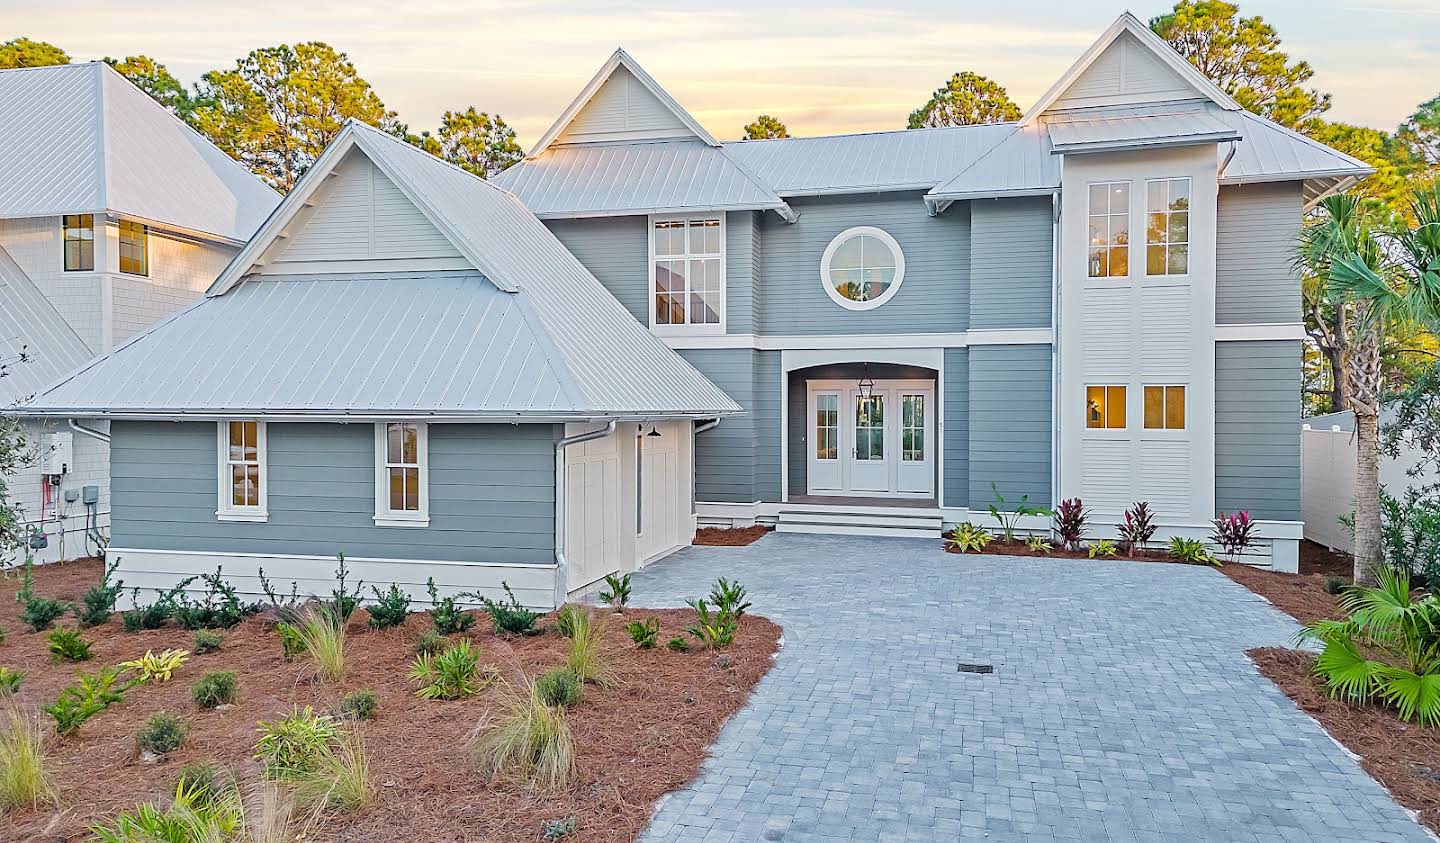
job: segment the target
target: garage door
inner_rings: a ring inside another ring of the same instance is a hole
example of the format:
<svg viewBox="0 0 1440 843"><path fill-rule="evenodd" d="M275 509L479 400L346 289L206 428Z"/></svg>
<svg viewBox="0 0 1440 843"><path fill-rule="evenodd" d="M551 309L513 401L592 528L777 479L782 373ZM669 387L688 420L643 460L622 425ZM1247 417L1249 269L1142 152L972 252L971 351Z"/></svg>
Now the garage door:
<svg viewBox="0 0 1440 843"><path fill-rule="evenodd" d="M567 590L572 591L590 584L622 567L620 467L619 442L626 436L618 432L604 438L574 445L566 449L565 489L565 553L567 565ZM570 425L566 435L584 432L587 427Z"/></svg>

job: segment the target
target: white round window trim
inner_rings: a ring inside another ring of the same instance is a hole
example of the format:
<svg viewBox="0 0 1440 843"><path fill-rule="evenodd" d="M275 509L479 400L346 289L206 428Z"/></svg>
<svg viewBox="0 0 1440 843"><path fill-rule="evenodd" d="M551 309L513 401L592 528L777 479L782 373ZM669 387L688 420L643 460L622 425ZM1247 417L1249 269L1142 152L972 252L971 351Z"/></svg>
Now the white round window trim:
<svg viewBox="0 0 1440 843"><path fill-rule="evenodd" d="M864 311L877 308L889 301L899 289L903 280L905 268L904 257L897 241L884 230L871 226L858 226L844 230L831 241L823 254L820 271L823 290L834 302L847 309L858 311ZM883 293L875 299L864 301L855 301L841 294L832 283L830 276L830 264L834 254L848 239L866 234L879 240L889 248L895 260L895 272L894 279Z"/></svg>

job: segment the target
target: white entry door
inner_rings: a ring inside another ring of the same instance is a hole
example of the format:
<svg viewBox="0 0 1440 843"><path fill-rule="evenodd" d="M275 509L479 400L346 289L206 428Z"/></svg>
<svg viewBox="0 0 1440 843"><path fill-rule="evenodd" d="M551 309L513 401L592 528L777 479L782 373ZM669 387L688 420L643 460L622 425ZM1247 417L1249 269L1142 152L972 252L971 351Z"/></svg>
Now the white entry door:
<svg viewBox="0 0 1440 843"><path fill-rule="evenodd" d="M864 394L854 382L816 381L808 383L806 459L807 471L806 493L823 495L932 496L935 488L935 409L933 383L924 381L879 381Z"/></svg>
<svg viewBox="0 0 1440 843"><path fill-rule="evenodd" d="M891 405L885 390L875 390L868 396L855 389L849 392L851 458L849 492L891 492L891 455L888 414Z"/></svg>
<svg viewBox="0 0 1440 843"><path fill-rule="evenodd" d="M846 394L839 390L811 391L808 403L809 409L808 416L810 427L808 447L808 483L810 490L817 492L844 492L841 454L844 449L841 442L841 406Z"/></svg>

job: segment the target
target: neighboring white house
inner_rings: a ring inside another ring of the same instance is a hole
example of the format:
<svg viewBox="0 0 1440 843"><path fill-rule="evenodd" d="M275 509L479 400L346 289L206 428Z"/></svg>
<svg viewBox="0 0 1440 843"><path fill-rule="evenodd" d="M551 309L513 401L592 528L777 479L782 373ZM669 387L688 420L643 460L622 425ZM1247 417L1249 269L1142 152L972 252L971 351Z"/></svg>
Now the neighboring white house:
<svg viewBox="0 0 1440 843"><path fill-rule="evenodd" d="M0 404L13 404L196 299L279 202L277 194L104 63L93 63L0 71L0 299L0 360L9 363L9 374L0 380ZM109 452L104 429L82 432L62 421L28 422L41 462L9 479L11 495L21 500L29 523L47 538L36 559L47 561L85 554L87 524L103 532L109 520Z"/></svg>

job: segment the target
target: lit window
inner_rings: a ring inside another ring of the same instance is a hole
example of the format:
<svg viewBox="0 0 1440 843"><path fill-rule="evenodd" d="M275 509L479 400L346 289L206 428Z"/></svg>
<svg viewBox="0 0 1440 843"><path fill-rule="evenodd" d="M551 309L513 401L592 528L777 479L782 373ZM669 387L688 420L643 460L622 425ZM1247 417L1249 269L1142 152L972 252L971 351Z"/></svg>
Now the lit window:
<svg viewBox="0 0 1440 843"><path fill-rule="evenodd" d="M92 271L94 267L94 237L93 214L79 214L77 215L64 215L62 219L64 258L64 271Z"/></svg>
<svg viewBox="0 0 1440 843"><path fill-rule="evenodd" d="M428 425L415 422L390 422L376 425L377 481L375 522L381 526L423 526L428 523Z"/></svg>
<svg viewBox="0 0 1440 843"><path fill-rule="evenodd" d="M1147 181L1147 227L1146 272L1149 276L1184 275L1188 273L1190 178L1173 178Z"/></svg>
<svg viewBox="0 0 1440 843"><path fill-rule="evenodd" d="M220 459L218 517L222 520L263 521L267 519L267 488L266 423L256 420L228 420L218 424L219 455Z"/></svg>
<svg viewBox="0 0 1440 843"><path fill-rule="evenodd" d="M1186 387L1179 385L1153 386L1148 384L1144 389L1144 429L1158 430L1163 429L1177 430L1184 429L1186 425L1185 405L1186 401Z"/></svg>
<svg viewBox="0 0 1440 843"><path fill-rule="evenodd" d="M119 224L119 270L124 273L144 276L148 275L148 228L144 224L122 219Z"/></svg>
<svg viewBox="0 0 1440 843"><path fill-rule="evenodd" d="M655 220L652 227L653 262L652 267L653 310L651 323L656 326L721 325L724 308L723 249L723 223L718 217Z"/></svg>
<svg viewBox="0 0 1440 843"><path fill-rule="evenodd" d="M1119 385L1086 386L1086 427L1093 429L1124 429L1126 425L1126 387Z"/></svg>
<svg viewBox="0 0 1440 843"><path fill-rule="evenodd" d="M822 256L821 277L825 292L833 301L850 310L868 310L882 305L895 295L903 280L905 265L899 244L886 231L868 226L860 226L843 231L830 242Z"/></svg>
<svg viewBox="0 0 1440 843"><path fill-rule="evenodd" d="M1108 182L1088 185L1088 278L1128 277L1129 182Z"/></svg>

